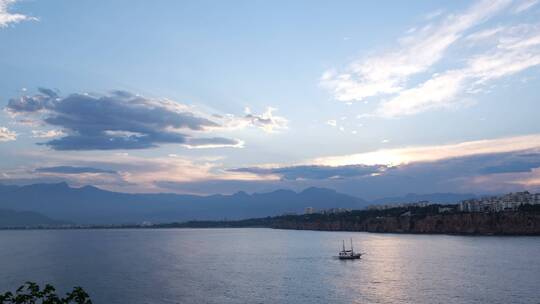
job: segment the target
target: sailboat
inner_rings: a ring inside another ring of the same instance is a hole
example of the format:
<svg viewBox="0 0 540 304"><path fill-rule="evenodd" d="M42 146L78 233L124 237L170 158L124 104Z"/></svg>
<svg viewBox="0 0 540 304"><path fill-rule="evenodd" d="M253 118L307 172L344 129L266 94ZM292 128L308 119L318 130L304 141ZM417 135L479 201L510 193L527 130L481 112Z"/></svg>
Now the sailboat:
<svg viewBox="0 0 540 304"><path fill-rule="evenodd" d="M342 249L339 253L338 259L339 258L340 260L359 259L361 258L362 253L355 253L353 248L352 237L351 239L351 246L350 250L346 250L344 240L343 241L343 245Z"/></svg>

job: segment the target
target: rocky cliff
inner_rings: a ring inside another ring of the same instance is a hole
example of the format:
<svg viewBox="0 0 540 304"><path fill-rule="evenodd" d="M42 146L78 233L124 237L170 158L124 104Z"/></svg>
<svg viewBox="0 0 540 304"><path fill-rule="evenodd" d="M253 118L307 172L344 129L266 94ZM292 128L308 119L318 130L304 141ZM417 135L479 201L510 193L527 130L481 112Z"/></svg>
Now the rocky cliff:
<svg viewBox="0 0 540 304"><path fill-rule="evenodd" d="M525 212L501 212L499 213L460 213L414 216L382 216L358 219L344 218L340 219L300 217L279 219L272 223L272 228L307 230L352 231L358 231L392 233L415 233L440 234L519 235L540 235L540 214Z"/></svg>

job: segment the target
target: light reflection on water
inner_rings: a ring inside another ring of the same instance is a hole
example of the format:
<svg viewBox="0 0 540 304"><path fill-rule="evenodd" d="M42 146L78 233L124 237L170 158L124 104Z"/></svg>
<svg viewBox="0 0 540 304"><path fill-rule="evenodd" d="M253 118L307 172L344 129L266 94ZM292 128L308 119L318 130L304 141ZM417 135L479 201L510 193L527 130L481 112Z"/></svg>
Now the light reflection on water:
<svg viewBox="0 0 540 304"><path fill-rule="evenodd" d="M52 231L0 231L0 290L13 289L26 280L52 283L64 289L79 284L89 291L97 303L360 303L538 303L540 298L540 237L470 237L427 235L409 235L275 230L267 229L170 229L166 230L86 230ZM360 261L341 261L335 258L343 240L353 238L355 249L367 253Z"/></svg>

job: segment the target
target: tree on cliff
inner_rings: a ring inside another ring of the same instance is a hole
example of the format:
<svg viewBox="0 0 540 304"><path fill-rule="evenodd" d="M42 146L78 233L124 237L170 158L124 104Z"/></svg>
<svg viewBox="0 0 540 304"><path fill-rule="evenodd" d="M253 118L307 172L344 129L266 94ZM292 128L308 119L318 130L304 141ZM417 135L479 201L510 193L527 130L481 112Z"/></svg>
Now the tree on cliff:
<svg viewBox="0 0 540 304"><path fill-rule="evenodd" d="M0 295L0 304L92 304L88 294L80 287L74 287L72 291L67 293L65 297L62 298L56 294L56 290L52 285L48 284L41 290L37 284L32 282L27 282L18 288L15 293L9 292Z"/></svg>

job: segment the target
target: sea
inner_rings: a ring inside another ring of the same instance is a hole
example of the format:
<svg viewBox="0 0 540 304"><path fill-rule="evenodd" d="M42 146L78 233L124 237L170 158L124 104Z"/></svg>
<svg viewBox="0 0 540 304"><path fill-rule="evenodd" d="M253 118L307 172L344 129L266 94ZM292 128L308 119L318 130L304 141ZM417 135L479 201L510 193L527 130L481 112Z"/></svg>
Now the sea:
<svg viewBox="0 0 540 304"><path fill-rule="evenodd" d="M68 230L0 230L0 293L15 289L26 281L53 284L62 294L75 286L83 286L96 304L185 303L430 303L540 303L540 237L517 237L384 234L356 232L329 232L285 230L255 228L251 229L122 229ZM355 250L365 253L360 260L343 261L336 258L344 240L348 247L351 239Z"/></svg>

